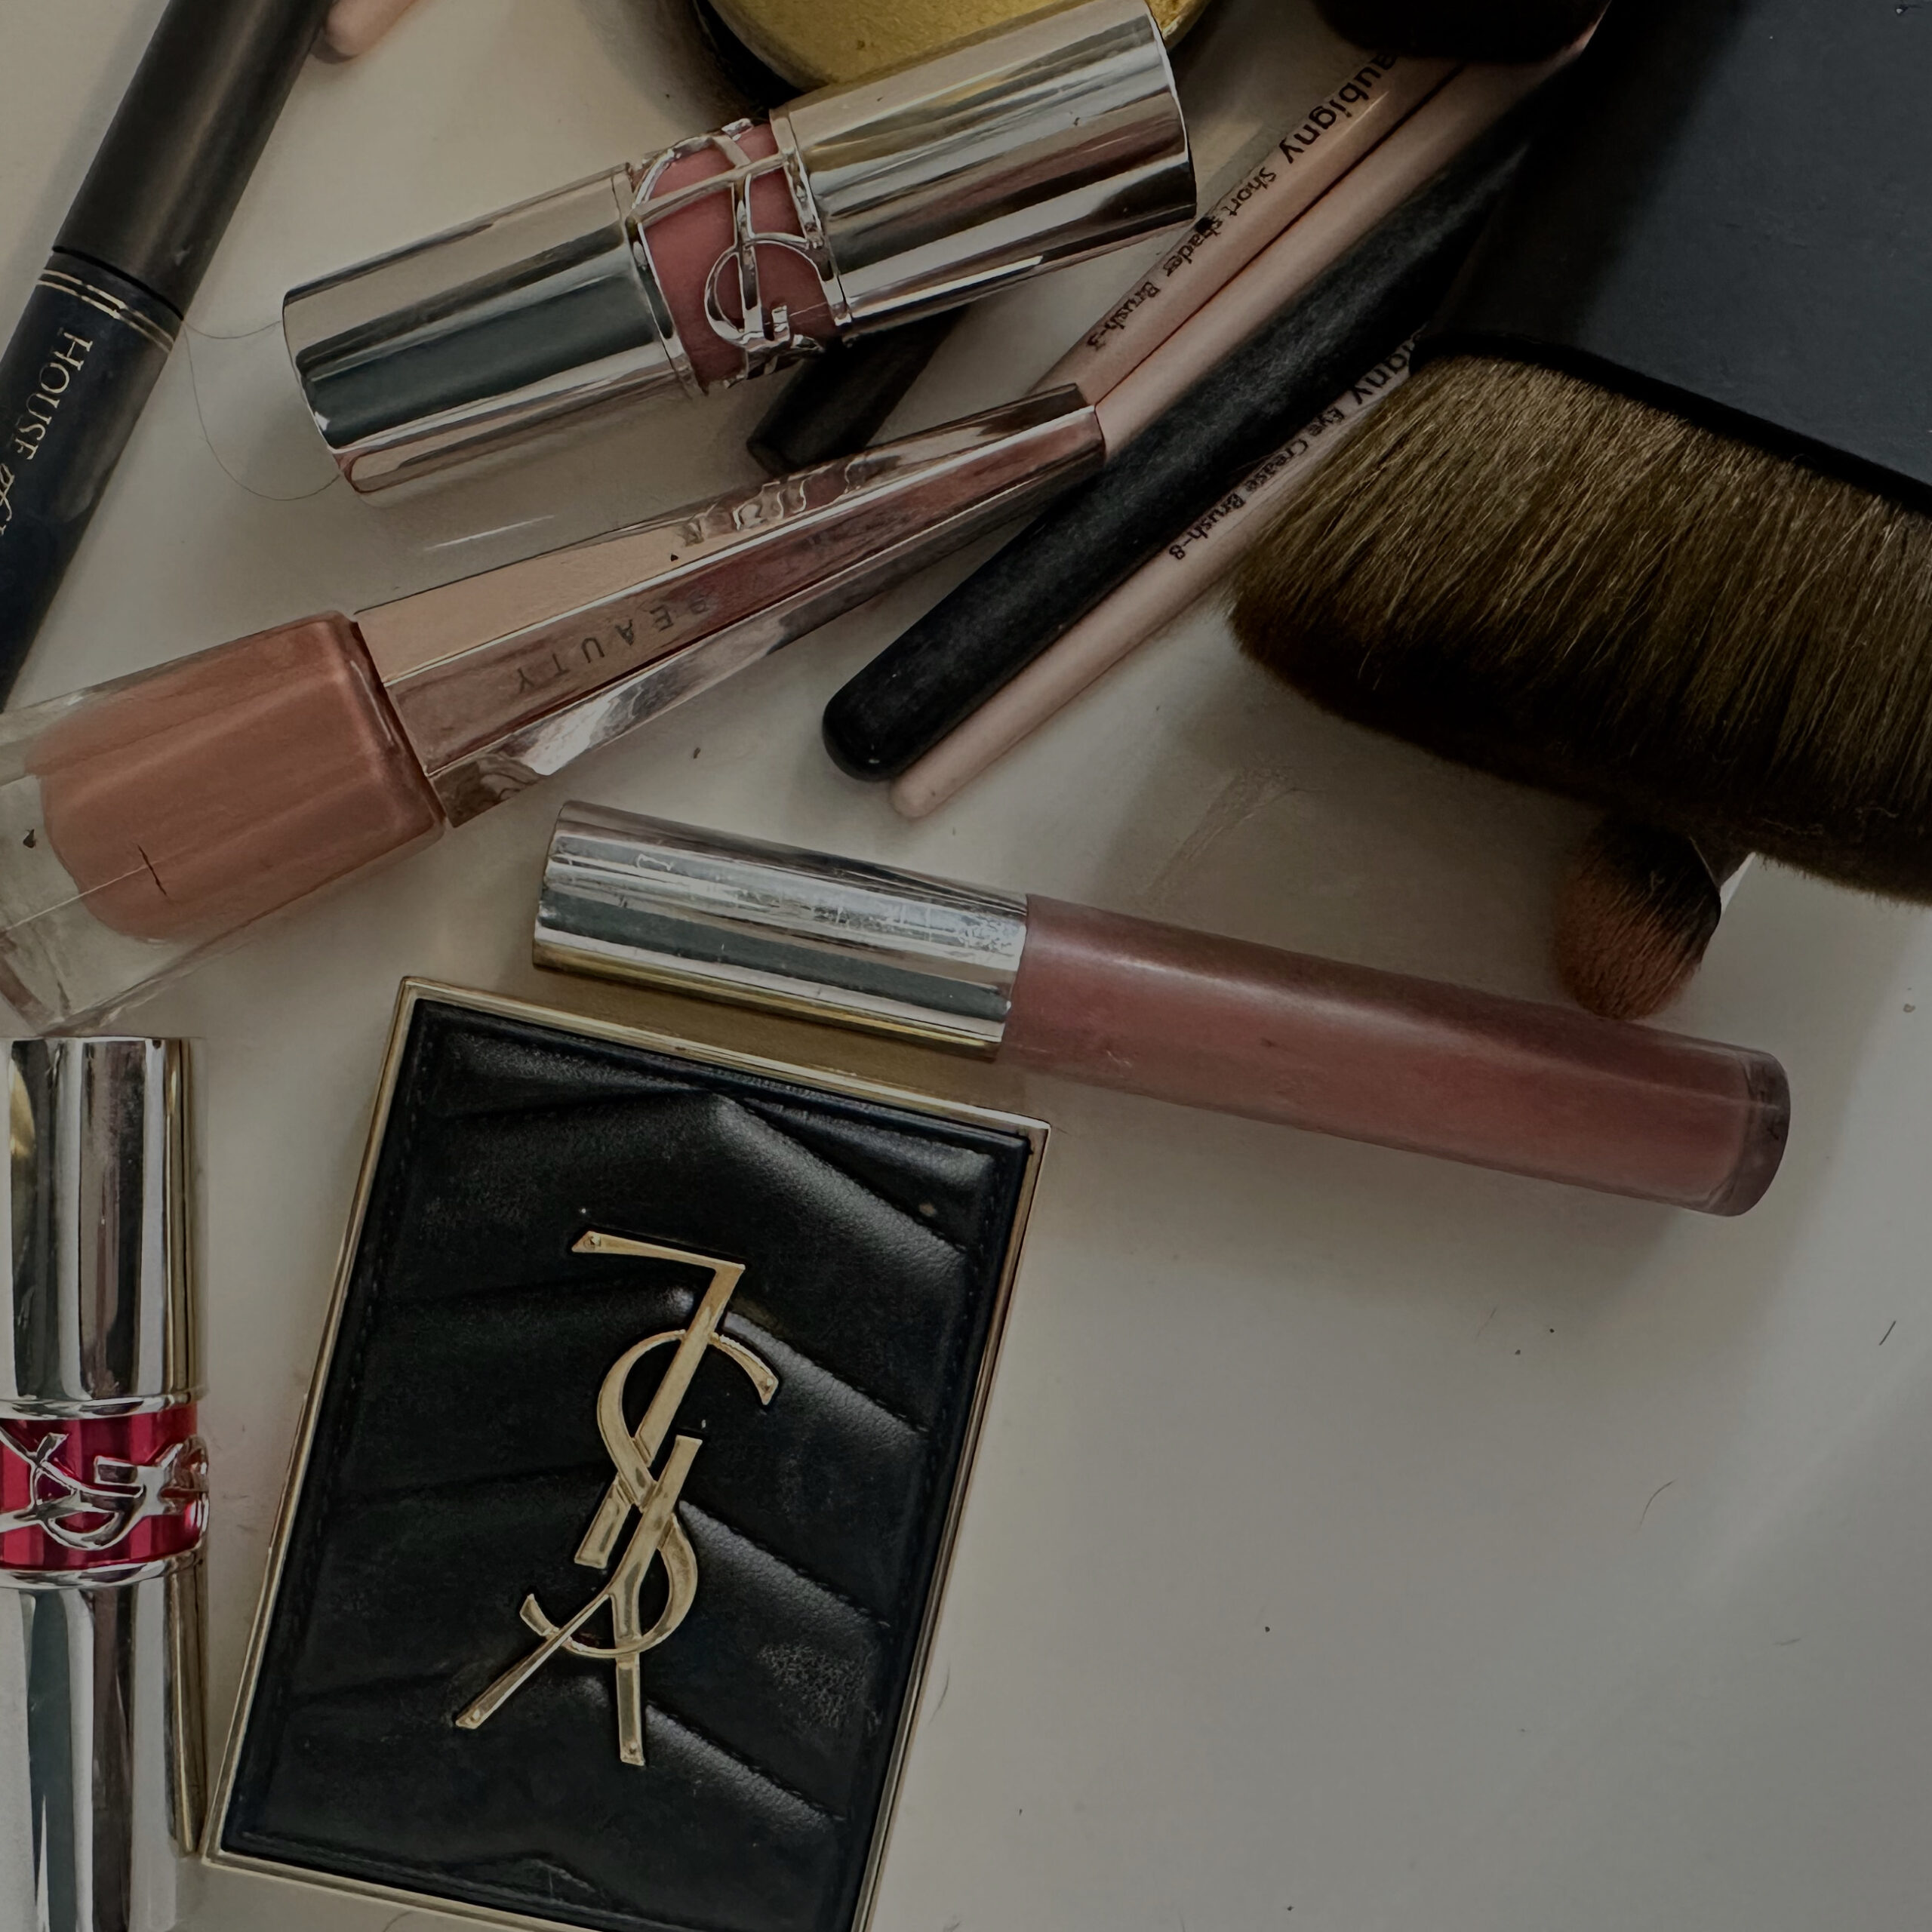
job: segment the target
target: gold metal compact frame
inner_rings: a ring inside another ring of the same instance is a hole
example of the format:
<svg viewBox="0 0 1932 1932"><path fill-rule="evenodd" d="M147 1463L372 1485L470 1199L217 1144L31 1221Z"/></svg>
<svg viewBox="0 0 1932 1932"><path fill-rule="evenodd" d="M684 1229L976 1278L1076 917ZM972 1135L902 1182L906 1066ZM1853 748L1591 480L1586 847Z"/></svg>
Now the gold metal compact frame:
<svg viewBox="0 0 1932 1932"><path fill-rule="evenodd" d="M503 997L411 977L400 987L351 1211L339 1256L322 1340L298 1427L202 1850L205 1863L530 1932L552 1932L570 1920L507 1912L224 1850L221 1844L297 1503L308 1468L319 1414L402 1062L418 1007L429 1002L574 1033L588 1039L635 1047L697 1064L762 1075L958 1123L1014 1134L1027 1142L1029 1155L1001 1266L990 1330L980 1362L952 1493L852 1924L852 1932L869 1927L955 1549L1048 1131L1044 1122L884 1084L709 1046ZM611 1543L631 1513L629 1502L601 1510L586 1541L596 1540L606 1514L614 1518ZM498 1705L522 1681L514 1670L462 1716L466 1719L498 1691ZM620 1747L629 1761L628 1725Z"/></svg>

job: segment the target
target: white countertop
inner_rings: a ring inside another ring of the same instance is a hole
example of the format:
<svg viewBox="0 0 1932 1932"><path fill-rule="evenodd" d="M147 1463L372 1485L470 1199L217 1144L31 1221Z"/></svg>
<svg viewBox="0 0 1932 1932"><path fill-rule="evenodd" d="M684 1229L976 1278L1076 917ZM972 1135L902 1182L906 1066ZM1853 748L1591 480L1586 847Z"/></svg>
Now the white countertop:
<svg viewBox="0 0 1932 1932"><path fill-rule="evenodd" d="M1765 1205L1721 1223L535 974L526 958L536 875L555 808L574 795L1536 996L1555 996L1545 952L1555 879L1583 815L1321 717L1237 659L1219 614L1198 609L948 810L915 826L828 764L817 740L823 700L964 568L956 561L899 590L394 869L300 912L127 1016L132 1026L202 1039L212 1530L211 1723L224 1727L357 1165L397 980L414 972L1020 1106L1056 1128L885 1871L877 1924L893 1932L1286 1927L1286 1932L1570 1932L1651 1924L1758 1932L1923 1927L1932 1884L1932 940L1921 916L1766 870L1749 878L1675 1026L1778 1052L1795 1093L1791 1154ZM727 106L686 27L651 0L429 0L365 63L305 74L38 648L19 695L45 697L313 610L353 608L751 476L740 439L768 398L756 392L650 419L601 449L396 509L356 501L291 414L273 319L286 286L711 125ZM0 0L0 306L11 320L158 11L158 0ZM932 421L1023 387L1130 273L1118 260L1019 292L973 318L903 417ZM1192 81L1204 144L1232 143L1255 100L1298 107L1326 53L1302 0L1223 0ZM194 1932L426 1932L437 1917L234 1874L204 1873Z"/></svg>

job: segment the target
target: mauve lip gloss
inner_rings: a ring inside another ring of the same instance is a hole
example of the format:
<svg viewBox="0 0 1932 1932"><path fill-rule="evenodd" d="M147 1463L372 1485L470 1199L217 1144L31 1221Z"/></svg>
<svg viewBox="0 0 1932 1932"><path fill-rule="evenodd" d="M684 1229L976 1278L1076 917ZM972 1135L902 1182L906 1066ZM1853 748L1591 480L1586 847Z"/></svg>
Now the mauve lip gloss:
<svg viewBox="0 0 1932 1932"><path fill-rule="evenodd" d="M74 695L0 715L0 992L38 1032L68 1029L171 977L280 909L434 838L823 623L994 525L1031 509L1099 463L1102 443L1092 408L1071 389L1016 402L568 547L361 611L306 617Z"/></svg>
<svg viewBox="0 0 1932 1932"><path fill-rule="evenodd" d="M1763 1197L1782 1159L1789 1115L1789 1086L1779 1063L1762 1052L1607 1021L1574 1011L1302 955L1051 900L1012 895L574 803L559 818L546 869L533 947L539 965L670 989L967 1049L1081 1082L1715 1214L1741 1214Z"/></svg>
<svg viewBox="0 0 1932 1932"><path fill-rule="evenodd" d="M408 482L625 407L710 391L799 360L834 339L931 315L1195 218L1195 186L1188 137L1159 27L1143 0L1070 0L880 74L804 97L757 124L745 120L294 289L284 303L284 333L311 413L344 475L365 492Z"/></svg>

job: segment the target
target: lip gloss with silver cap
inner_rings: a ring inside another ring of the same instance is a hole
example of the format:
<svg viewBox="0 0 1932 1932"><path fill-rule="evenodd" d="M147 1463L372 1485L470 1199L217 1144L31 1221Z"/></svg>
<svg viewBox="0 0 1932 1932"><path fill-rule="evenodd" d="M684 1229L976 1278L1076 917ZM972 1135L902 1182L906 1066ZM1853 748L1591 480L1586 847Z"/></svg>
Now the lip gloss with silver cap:
<svg viewBox="0 0 1932 1932"><path fill-rule="evenodd" d="M0 1923L39 1932L165 1932L177 1921L177 1861L195 1849L204 1799L202 1543L206 1513L206 1454L198 1434L186 1050L180 1041L134 1038L74 1038L14 1044L8 1062L11 1185L5 1199L12 1297L0 1339Z"/></svg>
<svg viewBox="0 0 1932 1932"><path fill-rule="evenodd" d="M1295 953L1046 899L1019 896L574 803L559 817L546 867L533 943L536 963L964 1049L1081 1082L1714 1214L1739 1214L1761 1199L1782 1159L1790 1107L1783 1069L1765 1054L1598 1019L1572 1011Z"/></svg>
<svg viewBox="0 0 1932 1932"><path fill-rule="evenodd" d="M294 290L284 304L285 335L310 411L344 475L365 492L423 476L613 408L703 393L794 362L835 339L949 309L1194 218L1195 190L1189 143L1160 29L1143 0L1072 0L894 69L804 97L758 125L743 121Z"/></svg>

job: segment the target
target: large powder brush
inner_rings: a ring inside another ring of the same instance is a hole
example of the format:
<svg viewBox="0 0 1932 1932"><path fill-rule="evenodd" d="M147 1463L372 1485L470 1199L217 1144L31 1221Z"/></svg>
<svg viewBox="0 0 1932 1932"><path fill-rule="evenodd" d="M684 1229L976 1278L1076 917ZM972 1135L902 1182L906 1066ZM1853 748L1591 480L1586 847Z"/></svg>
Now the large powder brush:
<svg viewBox="0 0 1932 1932"><path fill-rule="evenodd" d="M1620 0L1425 349L1427 365L1331 464L1251 561L1239 586L1235 626L1251 653L1322 705L1467 762L1586 799L1718 850L1756 851L1829 878L1914 899L1932 899L1932 408L1925 321L1932 308L1932 11L1868 0Z"/></svg>

